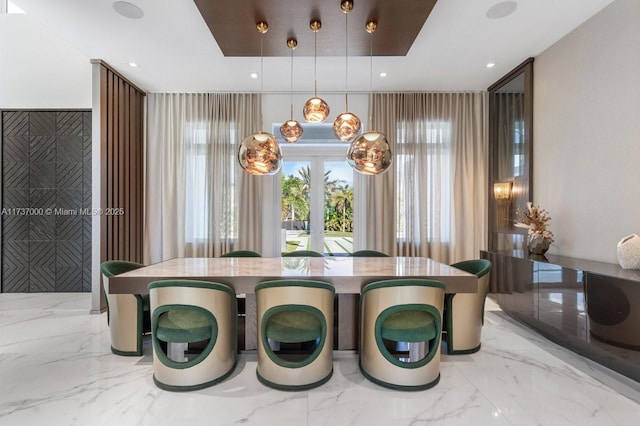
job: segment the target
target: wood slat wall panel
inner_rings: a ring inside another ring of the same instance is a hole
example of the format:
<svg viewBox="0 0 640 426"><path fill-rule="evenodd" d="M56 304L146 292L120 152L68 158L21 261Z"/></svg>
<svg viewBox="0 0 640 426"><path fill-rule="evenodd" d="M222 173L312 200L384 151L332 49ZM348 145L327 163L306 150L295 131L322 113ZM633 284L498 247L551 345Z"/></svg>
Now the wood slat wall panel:
<svg viewBox="0 0 640 426"><path fill-rule="evenodd" d="M101 208L103 212L101 219L101 262L114 259L142 262L143 258L142 242L143 234L143 149L143 98L146 94L104 63L99 61L101 68L100 76L101 92ZM115 213L122 208L123 214L106 214Z"/></svg>

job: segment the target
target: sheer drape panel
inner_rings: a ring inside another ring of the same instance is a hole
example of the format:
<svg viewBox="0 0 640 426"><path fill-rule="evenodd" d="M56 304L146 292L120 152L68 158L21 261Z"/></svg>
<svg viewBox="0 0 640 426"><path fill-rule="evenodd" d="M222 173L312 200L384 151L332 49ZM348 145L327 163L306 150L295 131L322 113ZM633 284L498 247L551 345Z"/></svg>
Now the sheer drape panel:
<svg viewBox="0 0 640 426"><path fill-rule="evenodd" d="M254 131L259 126L260 106L258 95L248 94L175 94L158 93L149 95L146 181L147 189L147 202L145 236L145 262L155 262L175 257L212 257L240 247L255 250L260 248L261 238L241 225L255 223L256 201L243 202L244 193L251 194L259 182L245 180L237 164L236 155L239 138ZM251 209L241 209L248 203Z"/></svg>
<svg viewBox="0 0 640 426"><path fill-rule="evenodd" d="M370 104L373 118L373 128L386 133L394 153L394 165L386 174L374 177L359 176L357 180L356 203L358 223L356 238L361 246L401 256L426 256L447 263L477 256L486 239L486 152L487 146L486 111L486 95L478 93L381 93L372 95Z"/></svg>

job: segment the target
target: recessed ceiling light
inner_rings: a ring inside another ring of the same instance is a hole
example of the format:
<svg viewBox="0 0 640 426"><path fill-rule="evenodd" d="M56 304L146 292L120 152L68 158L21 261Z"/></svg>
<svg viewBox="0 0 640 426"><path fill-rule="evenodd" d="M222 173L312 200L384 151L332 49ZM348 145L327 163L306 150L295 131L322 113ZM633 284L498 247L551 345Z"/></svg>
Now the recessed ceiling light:
<svg viewBox="0 0 640 426"><path fill-rule="evenodd" d="M142 10L137 6L129 2L123 1L115 1L112 6L115 11L122 16L127 18L134 19L138 19L142 18L144 14Z"/></svg>
<svg viewBox="0 0 640 426"><path fill-rule="evenodd" d="M504 1L499 3L498 3L493 6L487 10L486 14L487 18L492 19L500 19L505 17L513 13L517 8L518 4L514 1Z"/></svg>
<svg viewBox="0 0 640 426"><path fill-rule="evenodd" d="M128 65L134 68L138 68L140 66L135 62L129 62Z"/></svg>
<svg viewBox="0 0 640 426"><path fill-rule="evenodd" d="M496 64L492 62L488 63L486 65L487 68L491 68L495 67Z"/></svg>
<svg viewBox="0 0 640 426"><path fill-rule="evenodd" d="M378 75L382 78L383 78L387 76L387 73L386 72L382 72Z"/></svg>
<svg viewBox="0 0 640 426"><path fill-rule="evenodd" d="M258 77L258 73L254 72L250 74L250 77L253 79L257 79Z"/></svg>

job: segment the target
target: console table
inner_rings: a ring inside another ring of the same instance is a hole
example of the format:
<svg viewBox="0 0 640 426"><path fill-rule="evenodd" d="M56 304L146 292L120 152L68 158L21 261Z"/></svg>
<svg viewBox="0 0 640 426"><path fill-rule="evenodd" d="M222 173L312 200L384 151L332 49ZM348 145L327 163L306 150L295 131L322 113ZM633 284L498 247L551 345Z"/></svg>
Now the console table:
<svg viewBox="0 0 640 426"><path fill-rule="evenodd" d="M522 250L507 250L503 251L482 251L480 256L493 262L489 291L504 312L533 328L549 339L626 376L640 382L640 271L622 269L619 265L554 255L538 256L529 254Z"/></svg>

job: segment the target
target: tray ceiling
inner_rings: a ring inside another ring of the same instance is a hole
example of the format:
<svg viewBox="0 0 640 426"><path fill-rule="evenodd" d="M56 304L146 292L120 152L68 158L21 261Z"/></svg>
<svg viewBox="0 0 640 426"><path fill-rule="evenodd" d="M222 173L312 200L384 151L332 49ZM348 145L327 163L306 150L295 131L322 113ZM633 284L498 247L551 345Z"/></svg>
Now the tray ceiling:
<svg viewBox="0 0 640 426"><path fill-rule="evenodd" d="M194 0L222 52L226 57L260 56L260 34L256 28L256 21L267 21L270 30L264 35L264 56L289 56L290 51L286 44L287 38L294 37L298 40L298 47L295 52L295 56L314 56L314 35L309 26L310 20L319 19L322 23L322 28L317 35L317 56L343 56L345 51L345 14L340 7L340 0L325 1L317 0ZM405 56L425 23L437 0L354 0L354 10L348 14L349 56L369 56L372 42L374 56ZM371 20L377 21L378 27L372 37L365 31L365 23Z"/></svg>

